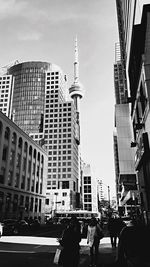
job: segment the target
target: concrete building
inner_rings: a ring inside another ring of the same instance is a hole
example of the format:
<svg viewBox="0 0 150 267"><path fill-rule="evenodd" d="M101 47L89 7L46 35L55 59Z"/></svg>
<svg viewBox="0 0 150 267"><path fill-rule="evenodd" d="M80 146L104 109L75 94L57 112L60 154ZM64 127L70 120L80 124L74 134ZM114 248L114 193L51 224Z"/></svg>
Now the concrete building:
<svg viewBox="0 0 150 267"><path fill-rule="evenodd" d="M47 164L47 153L39 146L13 122L6 116L0 111L0 219L9 218L17 218L40 217L42 222L44 219L44 212L46 193Z"/></svg>
<svg viewBox="0 0 150 267"><path fill-rule="evenodd" d="M79 102L83 95L83 90L79 80L79 69L78 54L77 39L75 45L74 79L73 83L69 90L67 88L67 79L60 68L57 65L45 62L27 62L16 64L8 68L6 77L12 77L13 83L13 93L11 94L12 98L8 104L8 108L11 109L11 115L14 122L35 141L46 149L48 154L47 196L46 202L50 211L52 209L55 198L56 189L58 194L62 195L62 190L65 189L70 190L68 209L75 209L79 204L77 200L81 182L80 177L81 170L80 163L80 113ZM62 207L60 204L60 210L67 206L62 202Z"/></svg>
<svg viewBox="0 0 150 267"><path fill-rule="evenodd" d="M114 144L114 157L116 177L116 185L117 197L118 209L123 209L126 215L131 212L131 209L134 204L132 198L132 194L136 195L137 191L136 176L134 164L134 150L131 148L130 143L133 137L133 133L132 126L131 122L130 109L128 101L128 94L127 89L126 76L124 62L122 58L119 44L117 44L115 52L116 54L116 61L114 65L114 78L115 98L116 102L115 107L115 121Z"/></svg>
<svg viewBox="0 0 150 267"><path fill-rule="evenodd" d="M140 195L140 201L141 211L143 215L146 222L150 220L150 175L149 168L150 164L149 149L149 137L150 139L149 130L150 132L149 103L150 88L149 79L150 79L149 74L150 54L149 47L149 41L150 29L149 25L150 9L149 1L133 1L122 1L117 0L116 2L119 9L122 15L122 35L123 37L122 42L124 45L124 50L126 58L126 72L128 84L128 90L130 98L130 103L131 107L130 112L134 136L132 142L132 148L134 145L135 153L135 170L137 174L138 180L138 187Z"/></svg>
<svg viewBox="0 0 150 267"><path fill-rule="evenodd" d="M4 75L0 76L0 111L2 111L7 117L11 118L11 104L13 103L11 103L13 91L13 79L12 75Z"/></svg>
<svg viewBox="0 0 150 267"><path fill-rule="evenodd" d="M112 203L111 204L110 191L110 186L104 183L102 179L98 179L97 181L97 185L98 199L99 210L103 213L104 210L108 212L110 211Z"/></svg>
<svg viewBox="0 0 150 267"><path fill-rule="evenodd" d="M102 180L98 180L98 186L97 184L98 188L98 197L100 202L103 202L104 198L104 195L103 184Z"/></svg>
<svg viewBox="0 0 150 267"><path fill-rule="evenodd" d="M83 169L82 187L83 206L83 210L87 210L95 212L99 211L98 210L98 200L97 183L96 178L94 178L93 174L92 176L92 172L90 164L84 164Z"/></svg>

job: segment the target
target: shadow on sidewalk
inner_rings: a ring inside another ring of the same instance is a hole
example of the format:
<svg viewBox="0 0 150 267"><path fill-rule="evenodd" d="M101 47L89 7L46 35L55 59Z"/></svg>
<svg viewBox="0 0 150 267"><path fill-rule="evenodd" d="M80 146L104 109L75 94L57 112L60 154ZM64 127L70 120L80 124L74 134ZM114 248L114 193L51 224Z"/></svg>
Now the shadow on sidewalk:
<svg viewBox="0 0 150 267"><path fill-rule="evenodd" d="M116 255L117 249L118 248L113 248L108 244L103 244L105 245L101 245L99 251L99 258L98 263L99 261L98 267L111 267L115 266Z"/></svg>
<svg viewBox="0 0 150 267"><path fill-rule="evenodd" d="M116 258L117 248L112 248L111 245L107 243L108 244L101 244L99 250L98 263L97 267L113 267L115 266L115 262ZM87 256L86 254L86 260L82 266L82 264L78 265L83 267L86 266L86 267L89 266L90 262L90 259L89 252Z"/></svg>

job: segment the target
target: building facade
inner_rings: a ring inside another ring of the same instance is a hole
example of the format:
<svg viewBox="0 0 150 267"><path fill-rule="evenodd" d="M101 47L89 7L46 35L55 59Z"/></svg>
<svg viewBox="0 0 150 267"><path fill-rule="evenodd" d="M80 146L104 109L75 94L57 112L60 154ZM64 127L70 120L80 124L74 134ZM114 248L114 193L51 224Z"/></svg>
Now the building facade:
<svg viewBox="0 0 150 267"><path fill-rule="evenodd" d="M131 112L130 111L131 116L132 126L134 135L132 142L132 146L135 150L135 170L137 174L138 180L138 187L140 196L140 200L141 212L144 218L146 223L150 220L150 173L149 168L150 164L149 147L149 137L150 139L149 130L150 132L149 103L150 88L149 81L149 64L150 60L149 43L150 29L149 25L150 21L150 5L149 1L140 0L136 1L122 1L116 0L117 6L120 6L123 15L122 20L124 41L124 45L126 56L126 71L128 83L128 90L130 98Z"/></svg>
<svg viewBox="0 0 150 267"><path fill-rule="evenodd" d="M7 70L7 75L12 76L14 80L11 111L11 116L16 124L39 144L44 146L48 154L47 195L47 199L46 203L52 208L55 196L54 194L56 189L59 190L61 196L61 190L66 189L70 190L70 200L69 207L72 209L76 208L76 200L80 182L80 152L79 150L80 140L79 100L82 96L78 79L78 59L76 55L74 66L75 71L74 82L70 90L71 99L67 87L67 80L61 69L57 65L45 62L26 62L14 65ZM62 205L61 209L63 209L65 205ZM76 54L77 52L77 43L76 45Z"/></svg>
<svg viewBox="0 0 150 267"><path fill-rule="evenodd" d="M127 215L133 213L133 206L135 206L135 200L132 199L136 197L136 206L138 206L137 195L137 185L136 174L134 164L134 149L131 148L130 144L133 137L133 132L130 113L130 106L128 102L128 96L126 76L125 62L125 53L123 53L123 48L120 47L120 44L116 44L115 55L116 61L114 65L114 77L115 99L115 120L114 143L114 157L116 180L116 188L118 209L121 214L125 214ZM120 10L118 10L119 31L122 31L122 18L120 14Z"/></svg>
<svg viewBox="0 0 150 267"><path fill-rule="evenodd" d="M0 76L0 111L2 111L7 117L11 118L11 104L13 103L11 103L13 91L13 79L12 75L4 75Z"/></svg>
<svg viewBox="0 0 150 267"><path fill-rule="evenodd" d="M0 219L11 218L21 219L32 217L40 217L41 221L44 221L44 212L46 193L47 162L47 153L40 147L14 123L6 116L0 111Z"/></svg>
<svg viewBox="0 0 150 267"><path fill-rule="evenodd" d="M95 212L99 211L98 210L98 197L97 186L97 182L93 175L92 176L92 172L90 164L85 164L84 162L83 169L82 185L83 209L83 210L87 210Z"/></svg>

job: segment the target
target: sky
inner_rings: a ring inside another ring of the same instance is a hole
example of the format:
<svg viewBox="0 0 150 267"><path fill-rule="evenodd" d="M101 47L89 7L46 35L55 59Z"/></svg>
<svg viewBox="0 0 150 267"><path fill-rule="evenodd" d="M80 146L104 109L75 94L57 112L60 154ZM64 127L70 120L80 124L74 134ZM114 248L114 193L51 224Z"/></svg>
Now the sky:
<svg viewBox="0 0 150 267"><path fill-rule="evenodd" d="M114 95L113 64L115 63L115 43L118 42L118 32L115 0L0 0L0 34L1 38L0 49L0 68L3 70L13 64L16 60L20 62L29 61L46 61L58 65L68 77L68 88L73 82L74 43L76 35L78 39L79 59L79 77L80 81L84 87L85 93L81 103L81 154L83 159L86 163L91 165L92 172L95 178L101 179L106 186L110 185L110 190L111 196L115 194L115 177L113 147L114 113L114 103L115 105Z"/></svg>

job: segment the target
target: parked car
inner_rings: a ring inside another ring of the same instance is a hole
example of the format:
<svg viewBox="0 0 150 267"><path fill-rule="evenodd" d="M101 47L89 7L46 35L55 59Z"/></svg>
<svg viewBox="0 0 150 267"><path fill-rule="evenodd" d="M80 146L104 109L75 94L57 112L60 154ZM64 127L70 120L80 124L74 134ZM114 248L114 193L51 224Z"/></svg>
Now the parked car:
<svg viewBox="0 0 150 267"><path fill-rule="evenodd" d="M5 221L4 219L2 223L3 227L3 233L4 235L8 234L15 235L26 232L29 228L29 227L28 223L24 220L9 219L5 219Z"/></svg>

